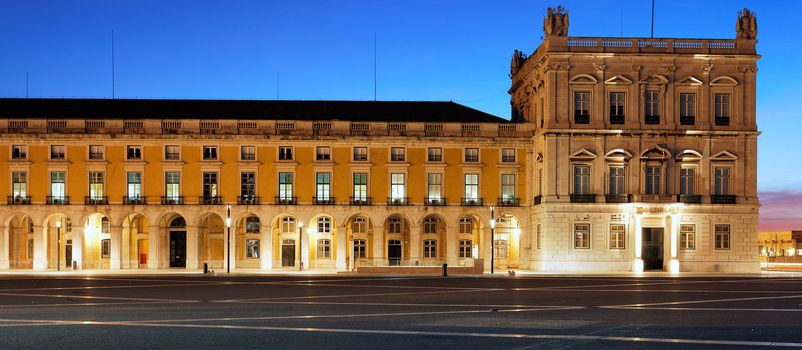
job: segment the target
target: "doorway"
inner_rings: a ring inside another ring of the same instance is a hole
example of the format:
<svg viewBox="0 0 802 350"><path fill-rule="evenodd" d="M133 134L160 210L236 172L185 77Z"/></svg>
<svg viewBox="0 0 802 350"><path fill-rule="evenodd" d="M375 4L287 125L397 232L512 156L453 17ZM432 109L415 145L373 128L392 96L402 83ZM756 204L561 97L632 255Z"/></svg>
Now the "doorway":
<svg viewBox="0 0 802 350"><path fill-rule="evenodd" d="M663 228L643 228L642 253L644 264L644 270L664 270L663 262L664 258L663 239Z"/></svg>
<svg viewBox="0 0 802 350"><path fill-rule="evenodd" d="M291 267L295 266L295 255L296 251L295 240L282 240L282 249L281 253L282 263L282 267Z"/></svg>
<svg viewBox="0 0 802 350"><path fill-rule="evenodd" d="M400 240L388 240L388 262L389 266L400 266L402 255L402 246Z"/></svg>
<svg viewBox="0 0 802 350"><path fill-rule="evenodd" d="M72 240L71 239L67 240L66 239L65 250L65 263L67 268L70 269L72 265L72 259L73 261L72 252Z"/></svg>
<svg viewBox="0 0 802 350"><path fill-rule="evenodd" d="M170 248L170 267L186 267L186 231L170 231L170 240L169 244Z"/></svg>

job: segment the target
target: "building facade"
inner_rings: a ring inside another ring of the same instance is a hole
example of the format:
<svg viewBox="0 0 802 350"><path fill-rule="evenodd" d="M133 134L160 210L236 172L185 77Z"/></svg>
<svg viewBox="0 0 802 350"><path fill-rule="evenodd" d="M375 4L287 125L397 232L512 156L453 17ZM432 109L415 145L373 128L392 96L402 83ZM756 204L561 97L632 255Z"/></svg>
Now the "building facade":
<svg viewBox="0 0 802 350"><path fill-rule="evenodd" d="M642 271L646 270L752 272L759 270L757 230L755 87L756 60L754 16L747 11L740 15L737 40L637 39L568 37L567 12L550 10L544 22L545 40L531 56L515 51L511 67L512 122L452 103L436 102L124 100L70 99L0 99L0 182L0 194L8 199L0 209L0 269L198 269L206 264L214 269L256 270L305 268L345 270L427 266L490 267L491 256L496 268L541 271Z"/></svg>

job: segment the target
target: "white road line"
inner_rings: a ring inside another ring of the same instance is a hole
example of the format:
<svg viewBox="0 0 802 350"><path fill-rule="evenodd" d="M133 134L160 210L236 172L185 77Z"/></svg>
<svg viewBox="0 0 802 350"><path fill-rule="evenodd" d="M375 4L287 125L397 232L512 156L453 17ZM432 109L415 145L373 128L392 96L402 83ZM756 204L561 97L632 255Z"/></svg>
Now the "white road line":
<svg viewBox="0 0 802 350"><path fill-rule="evenodd" d="M700 308L678 307L601 307L607 309L634 310L650 310L683 311L705 312L706 311L724 311L729 312L734 311L757 312L802 312L802 309L789 309L767 308Z"/></svg>
<svg viewBox="0 0 802 350"><path fill-rule="evenodd" d="M116 300L141 301L145 301L149 302L154 301L181 303L195 303L200 301L195 300L179 299L164 299L144 298L122 297L100 296L81 295L43 294L14 293L13 293L0 293L0 295L7 296L37 297L50 298L58 298L81 299L93 299Z"/></svg>
<svg viewBox="0 0 802 350"><path fill-rule="evenodd" d="M257 301L293 300L298 299L313 299L336 298L351 298L356 297L379 296L417 295L430 294L462 293L480 292L499 291L504 290L494 288L492 289L483 289L461 290L431 291L400 292L396 293L376 293L354 294L330 295L296 296L298 297L258 298L241 299L219 300L215 300L215 302L234 302Z"/></svg>
<svg viewBox="0 0 802 350"><path fill-rule="evenodd" d="M589 308L586 306L548 305L534 305L512 304L440 304L418 303L381 303L377 302L373 303L369 302L338 302L316 301L269 301L253 301L243 302L243 304L277 304L300 305L339 305L362 306L388 306L411 307L471 307L494 308L541 308L545 309L550 308L557 309L565 307L570 308ZM227 301L224 303L231 303L236 304L239 302L233 301Z"/></svg>
<svg viewBox="0 0 802 350"><path fill-rule="evenodd" d="M5 305L0 305L0 309L30 308L55 307L75 307L98 306L109 306L132 305L140 305L163 304L175 304L171 301L164 301L146 302L138 301L136 302L126 302L88 303L60 303L38 304Z"/></svg>
<svg viewBox="0 0 802 350"><path fill-rule="evenodd" d="M174 287L184 287L207 286L213 286L218 284L206 284L197 283L193 284L185 284L181 285L175 284L163 284L159 285L155 284L151 285L126 285L104 286L90 286L68 287L52 287L30 288L16 288L0 289L0 293L7 292L37 291L52 291L75 290L84 290L107 289L117 289L140 288L151 288Z"/></svg>
<svg viewBox="0 0 802 350"><path fill-rule="evenodd" d="M715 299L702 300L682 301L669 302L649 303L629 304L619 305L597 306L601 308L608 307L637 307L648 306L671 305L697 304L706 303L740 301L763 300L788 299L797 298L802 298L802 295L792 295L788 296L759 297L737 298Z"/></svg>

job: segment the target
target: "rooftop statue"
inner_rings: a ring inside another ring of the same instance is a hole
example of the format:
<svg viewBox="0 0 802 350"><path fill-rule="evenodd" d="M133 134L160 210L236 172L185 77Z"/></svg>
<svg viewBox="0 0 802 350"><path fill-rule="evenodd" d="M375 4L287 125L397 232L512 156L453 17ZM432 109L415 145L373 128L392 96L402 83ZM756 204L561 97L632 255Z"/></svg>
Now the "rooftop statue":
<svg viewBox="0 0 802 350"><path fill-rule="evenodd" d="M556 10L553 8L548 8L547 12L547 16L544 20L544 27L543 29L546 36L568 36L568 27L569 23L568 14L563 6L557 6Z"/></svg>
<svg viewBox="0 0 802 350"><path fill-rule="evenodd" d="M737 34L737 39L756 39L757 33L757 29L756 14L745 8L739 12L736 28Z"/></svg>
<svg viewBox="0 0 802 350"><path fill-rule="evenodd" d="M514 52L511 62L510 71L510 75L514 75L517 70L525 63L526 59L526 57L523 52L520 51L516 49Z"/></svg>

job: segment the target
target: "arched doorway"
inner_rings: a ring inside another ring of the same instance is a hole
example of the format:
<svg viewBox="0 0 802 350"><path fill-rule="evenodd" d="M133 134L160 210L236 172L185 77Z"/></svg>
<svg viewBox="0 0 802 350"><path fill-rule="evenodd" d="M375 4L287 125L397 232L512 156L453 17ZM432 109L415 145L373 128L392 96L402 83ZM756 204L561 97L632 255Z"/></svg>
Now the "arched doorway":
<svg viewBox="0 0 802 350"><path fill-rule="evenodd" d="M103 214L99 213L94 213L89 216L84 223L83 249L82 252L82 267L90 269L110 269L112 244L111 241L111 226L109 218Z"/></svg>
<svg viewBox="0 0 802 350"><path fill-rule="evenodd" d="M180 216L177 216L170 220L168 224L167 231L168 244L169 248L168 253L169 267L174 267L185 268L187 259L187 241L186 222L184 218Z"/></svg>
<svg viewBox="0 0 802 350"><path fill-rule="evenodd" d="M520 241L520 222L517 217L510 215L502 215L496 219L495 237L493 239L493 246L495 261L494 268L517 268L519 263Z"/></svg>
<svg viewBox="0 0 802 350"><path fill-rule="evenodd" d="M126 269L134 269L146 267L148 263L149 245L149 226L147 218L143 215L139 214L134 214L127 216L122 225L121 264L121 268Z"/></svg>
<svg viewBox="0 0 802 350"><path fill-rule="evenodd" d="M34 225L31 217L24 215L15 215L9 221L7 225L8 244L7 244L9 264L9 269L32 269L34 258Z"/></svg>
<svg viewBox="0 0 802 350"><path fill-rule="evenodd" d="M226 237L226 228L223 220L218 214L210 213L201 222L198 233L198 260L200 267L205 263L212 268L224 268Z"/></svg>
<svg viewBox="0 0 802 350"><path fill-rule="evenodd" d="M403 265L405 260L408 260L410 256L409 245L410 230L408 221L403 217L399 215L392 215L386 219L384 227L385 244L387 248L385 256L389 266L399 266Z"/></svg>
<svg viewBox="0 0 802 350"><path fill-rule="evenodd" d="M374 247L373 223L368 216L358 215L351 218L346 225L350 247L347 257L347 265L350 270L366 264L372 265L371 259L374 258Z"/></svg>
<svg viewBox="0 0 802 350"><path fill-rule="evenodd" d="M236 244L235 255L235 266L238 268L260 268L262 256L262 242L261 223L260 218L255 215L251 214L239 219L236 225L236 238L234 244Z"/></svg>
<svg viewBox="0 0 802 350"><path fill-rule="evenodd" d="M300 255L300 249L298 240L300 236L300 232L297 227L297 221L295 217L287 215L278 216L273 225L273 248L274 246L273 256L276 257L273 266L279 266L283 268L295 268L299 263L298 258Z"/></svg>
<svg viewBox="0 0 802 350"><path fill-rule="evenodd" d="M446 228L445 221L437 215L429 215L423 218L420 237L421 241L421 249L420 254L423 265L439 265L441 261L446 259L446 250L447 246L446 235Z"/></svg>

